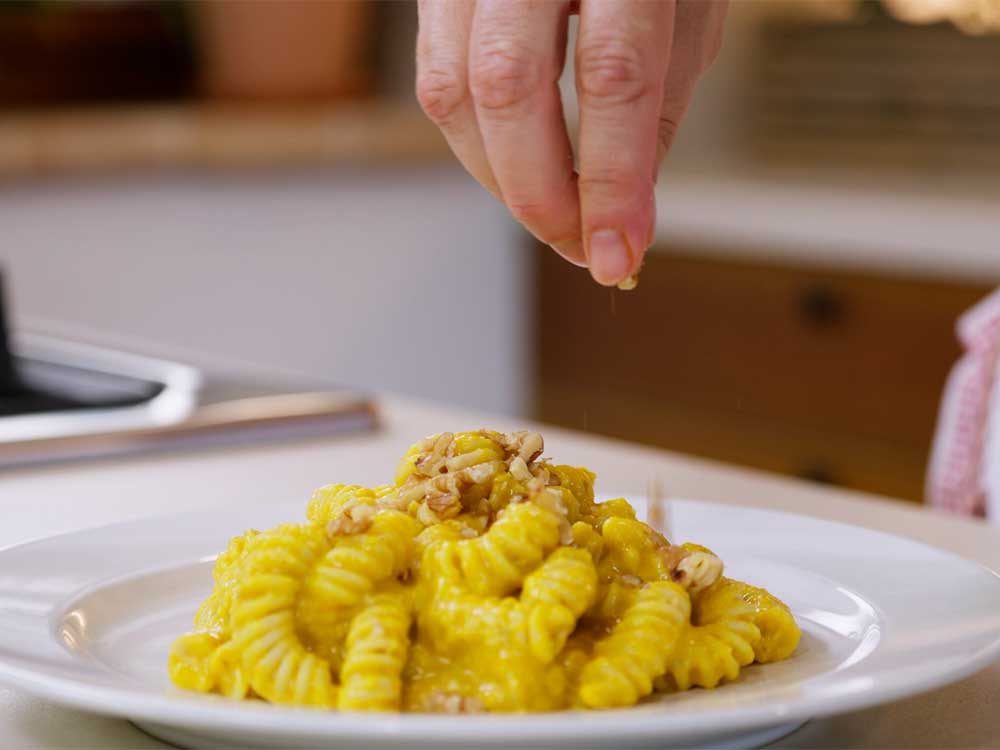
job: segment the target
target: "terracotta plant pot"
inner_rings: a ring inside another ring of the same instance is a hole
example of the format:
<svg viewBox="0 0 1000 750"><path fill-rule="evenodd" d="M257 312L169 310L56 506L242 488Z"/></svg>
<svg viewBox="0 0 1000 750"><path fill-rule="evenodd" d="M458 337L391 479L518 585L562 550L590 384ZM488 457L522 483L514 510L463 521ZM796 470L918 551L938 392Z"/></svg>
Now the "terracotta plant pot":
<svg viewBox="0 0 1000 750"><path fill-rule="evenodd" d="M293 100L327 99L365 93L370 84L371 4L360 0L203 0L194 4L201 59L201 82L203 92L209 96L223 99Z"/></svg>
<svg viewBox="0 0 1000 750"><path fill-rule="evenodd" d="M174 98L189 94L193 84L193 67L182 12L174 9L167 15L159 5L139 2L14 4L0 1L0 107L31 106Z"/></svg>

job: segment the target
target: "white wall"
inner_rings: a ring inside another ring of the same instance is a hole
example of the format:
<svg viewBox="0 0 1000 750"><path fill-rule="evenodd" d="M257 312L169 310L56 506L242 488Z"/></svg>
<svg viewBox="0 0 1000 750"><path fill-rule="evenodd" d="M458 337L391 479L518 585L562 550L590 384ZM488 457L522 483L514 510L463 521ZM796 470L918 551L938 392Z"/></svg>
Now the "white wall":
<svg viewBox="0 0 1000 750"><path fill-rule="evenodd" d="M0 258L16 307L14 319L22 327L91 332L87 337L109 342L136 341L145 349L192 352L274 366L375 389L381 388L513 414L523 410L527 383L528 267L523 237L493 199L456 169L287 173L262 172L236 176L183 175L37 183L0 189Z"/></svg>

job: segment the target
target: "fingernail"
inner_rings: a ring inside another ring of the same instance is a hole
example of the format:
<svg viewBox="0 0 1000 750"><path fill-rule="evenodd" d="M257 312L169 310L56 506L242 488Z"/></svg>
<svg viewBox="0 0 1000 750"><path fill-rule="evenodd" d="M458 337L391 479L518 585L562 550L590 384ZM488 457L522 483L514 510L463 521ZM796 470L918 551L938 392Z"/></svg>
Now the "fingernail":
<svg viewBox="0 0 1000 750"><path fill-rule="evenodd" d="M559 255L577 267L586 268L587 264L581 240L570 240L550 245Z"/></svg>
<svg viewBox="0 0 1000 750"><path fill-rule="evenodd" d="M632 263L631 253L623 235L620 231L611 229L597 231L590 235L588 257L591 274L598 283L608 286L614 286L629 276Z"/></svg>

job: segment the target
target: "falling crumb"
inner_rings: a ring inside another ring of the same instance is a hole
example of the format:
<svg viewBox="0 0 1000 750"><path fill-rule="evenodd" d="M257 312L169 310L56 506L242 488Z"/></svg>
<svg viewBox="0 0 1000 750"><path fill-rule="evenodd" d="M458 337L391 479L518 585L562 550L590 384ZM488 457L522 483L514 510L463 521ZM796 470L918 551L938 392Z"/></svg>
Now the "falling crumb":
<svg viewBox="0 0 1000 750"><path fill-rule="evenodd" d="M372 518L375 514L375 509L369 505L358 505L332 519L326 526L326 533L328 537L347 536L354 534L364 534L372 524Z"/></svg>
<svg viewBox="0 0 1000 750"><path fill-rule="evenodd" d="M668 506L659 481L654 479L650 483L647 490L647 522L651 528L659 532L668 539L672 537L672 532Z"/></svg>

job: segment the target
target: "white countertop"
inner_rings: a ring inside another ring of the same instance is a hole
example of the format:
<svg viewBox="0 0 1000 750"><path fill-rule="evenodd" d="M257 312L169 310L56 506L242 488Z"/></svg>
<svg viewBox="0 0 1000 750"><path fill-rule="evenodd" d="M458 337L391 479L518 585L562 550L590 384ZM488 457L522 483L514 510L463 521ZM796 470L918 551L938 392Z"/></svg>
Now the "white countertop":
<svg viewBox="0 0 1000 750"><path fill-rule="evenodd" d="M684 251L868 272L872 271L1000 284L1000 178L975 180L917 175L887 177L880 174L728 171L697 173L669 169L669 163L660 176L657 191L658 206L657 239L661 246L678 246Z"/></svg>
<svg viewBox="0 0 1000 750"><path fill-rule="evenodd" d="M390 475L395 458L417 437L446 429L524 427L525 423L391 397L383 401L384 428L364 437L254 448L26 470L0 474L0 546L89 526L204 507L205 487L213 488L213 504L256 503L307 497L314 487L333 481L373 483ZM593 467L599 474L598 486L607 492L642 493L655 477L671 495L794 511L894 532L944 548L1000 570L1000 531L978 522L944 516L895 502L816 486L554 428L543 428L548 454ZM1000 662L962 683L886 706L811 723L774 747L995 747L1000 730ZM0 748L164 747L123 720L90 716L43 703L16 691L0 687Z"/></svg>

